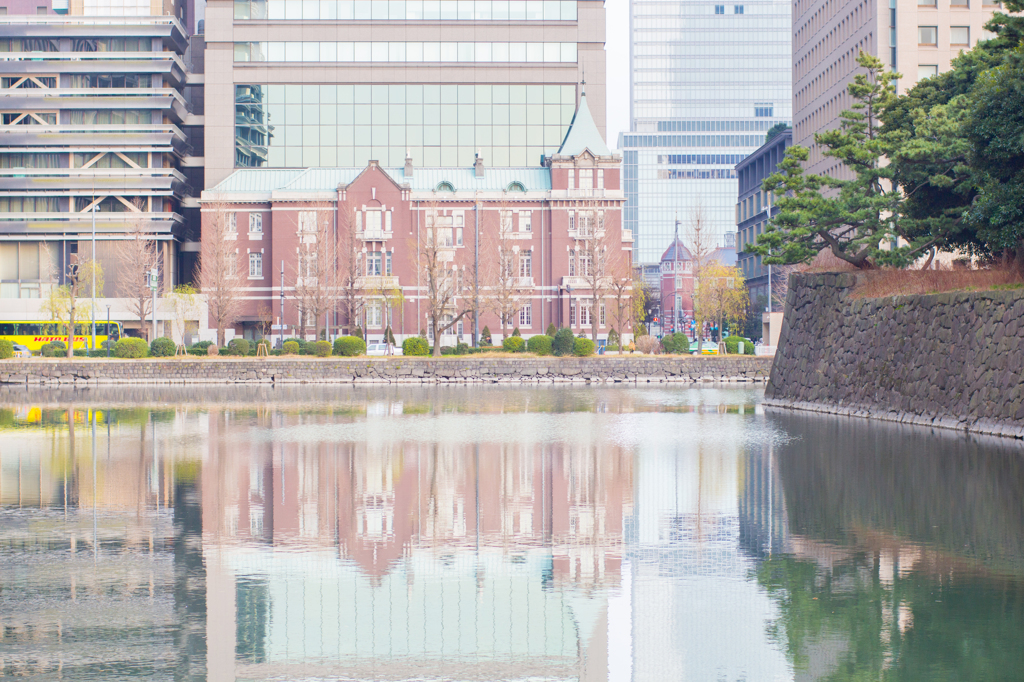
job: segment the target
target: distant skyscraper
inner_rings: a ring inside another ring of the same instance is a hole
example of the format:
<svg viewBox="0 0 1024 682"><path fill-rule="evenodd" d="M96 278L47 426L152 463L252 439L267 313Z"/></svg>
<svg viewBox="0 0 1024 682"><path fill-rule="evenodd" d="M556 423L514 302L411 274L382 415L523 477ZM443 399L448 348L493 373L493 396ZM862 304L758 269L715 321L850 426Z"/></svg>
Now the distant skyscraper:
<svg viewBox="0 0 1024 682"><path fill-rule="evenodd" d="M619 145L624 157L624 187L627 199L623 226L633 230L637 263L655 263L672 241L676 217L685 225L693 211L699 207L724 246L724 233L735 231L736 178L735 165L764 143L766 131L777 123L792 120L791 6L783 0L736 0L737 5L695 1L631 0L631 132L622 134Z"/></svg>

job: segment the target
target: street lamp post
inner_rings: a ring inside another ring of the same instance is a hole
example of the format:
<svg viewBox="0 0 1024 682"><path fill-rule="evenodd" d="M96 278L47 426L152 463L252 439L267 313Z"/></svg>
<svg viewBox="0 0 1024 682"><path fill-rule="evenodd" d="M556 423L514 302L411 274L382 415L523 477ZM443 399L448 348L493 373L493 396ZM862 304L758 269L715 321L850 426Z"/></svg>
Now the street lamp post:
<svg viewBox="0 0 1024 682"><path fill-rule="evenodd" d="M110 311L111 307L108 303L107 308L107 325L106 329L107 333L107 340L106 345L107 355L108 359L110 356L111 336Z"/></svg>
<svg viewBox="0 0 1024 682"><path fill-rule="evenodd" d="M96 267L96 220L95 215L97 206L92 206L92 212L92 281L91 310L92 332L92 351L96 350L95 346L96 342L96 325L95 321L96 317L95 310L96 286Z"/></svg>

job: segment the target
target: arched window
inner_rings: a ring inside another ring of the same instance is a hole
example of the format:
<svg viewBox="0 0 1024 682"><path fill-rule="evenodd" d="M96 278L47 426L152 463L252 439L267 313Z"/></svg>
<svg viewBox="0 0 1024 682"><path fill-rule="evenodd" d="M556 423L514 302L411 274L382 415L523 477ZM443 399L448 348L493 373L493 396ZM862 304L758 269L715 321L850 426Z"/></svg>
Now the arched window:
<svg viewBox="0 0 1024 682"><path fill-rule="evenodd" d="M523 184L517 181L512 181L505 190L508 192L525 192L526 190Z"/></svg>
<svg viewBox="0 0 1024 682"><path fill-rule="evenodd" d="M455 191L454 186L450 182L446 181L442 181L436 186L435 191L440 192L445 192L454 193Z"/></svg>

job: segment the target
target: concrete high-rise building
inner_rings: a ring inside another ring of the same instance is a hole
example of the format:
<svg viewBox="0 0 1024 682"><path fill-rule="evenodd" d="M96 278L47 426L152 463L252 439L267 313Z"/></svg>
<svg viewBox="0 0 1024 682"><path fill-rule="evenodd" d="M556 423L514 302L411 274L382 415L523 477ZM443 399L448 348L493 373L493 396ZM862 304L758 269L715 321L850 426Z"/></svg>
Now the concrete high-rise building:
<svg viewBox="0 0 1024 682"><path fill-rule="evenodd" d="M920 80L950 69L951 60L987 37L983 27L999 5L991 0L919 0L915 3L897 3L893 0L797 0L793 10L793 92L794 124L793 143L810 149L806 170L812 173L846 177L848 172L839 161L825 156L814 142L814 133L839 128L840 114L854 104L847 89L858 69L857 59L861 50L880 58L886 66L902 74L897 90L902 95Z"/></svg>
<svg viewBox="0 0 1024 682"><path fill-rule="evenodd" d="M117 244L137 222L159 246L162 290L170 288L192 269L181 260L182 243L198 239L198 224L191 238L185 211L196 180L201 184L201 172L193 155L189 131L200 124L191 105L192 76L188 34L175 16L134 16L135 12L109 12L107 17L77 16L75 0L69 15L41 14L0 16L0 92L4 97L0 113L0 299L45 299L52 287L66 283L70 266L95 254L105 273L105 285L97 294L98 300L118 295ZM4 302L8 319L32 319L40 315L39 301ZM114 303L114 319L129 320ZM146 2L145 14L154 11Z"/></svg>
<svg viewBox="0 0 1024 682"><path fill-rule="evenodd" d="M207 188L212 188L238 168L364 167L371 159L395 168L411 157L418 167L472 167L478 152L490 166L541 166L541 156L557 152L573 117L579 95L578 83L585 80L594 120L603 136L605 128L605 16L603 3L592 0L407 0L400 2L371 2L363 0L249 1L210 0L206 10L207 135L205 153Z"/></svg>
<svg viewBox="0 0 1024 682"><path fill-rule="evenodd" d="M791 120L791 6L782 0L736 0L729 4L651 0L631 0L631 131L622 135L618 144L624 159L623 179L627 199L623 226L633 231L636 241L634 253L638 263L655 263L672 241L677 217L684 225L698 209L725 245L725 234L735 230L734 209L737 193L735 166L764 142L765 134L774 124Z"/></svg>

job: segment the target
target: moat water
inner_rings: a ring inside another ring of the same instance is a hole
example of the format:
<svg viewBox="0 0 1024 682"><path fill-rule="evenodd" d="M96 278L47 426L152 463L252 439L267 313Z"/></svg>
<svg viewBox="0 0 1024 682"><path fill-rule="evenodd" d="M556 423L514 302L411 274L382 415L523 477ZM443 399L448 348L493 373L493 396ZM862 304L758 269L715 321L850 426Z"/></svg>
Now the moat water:
<svg viewBox="0 0 1024 682"><path fill-rule="evenodd" d="M741 388L455 387L297 387L183 390L110 387L86 391L0 390L0 677L43 680L583 680L587 681L1024 680L1024 443L760 407L761 391Z"/></svg>

